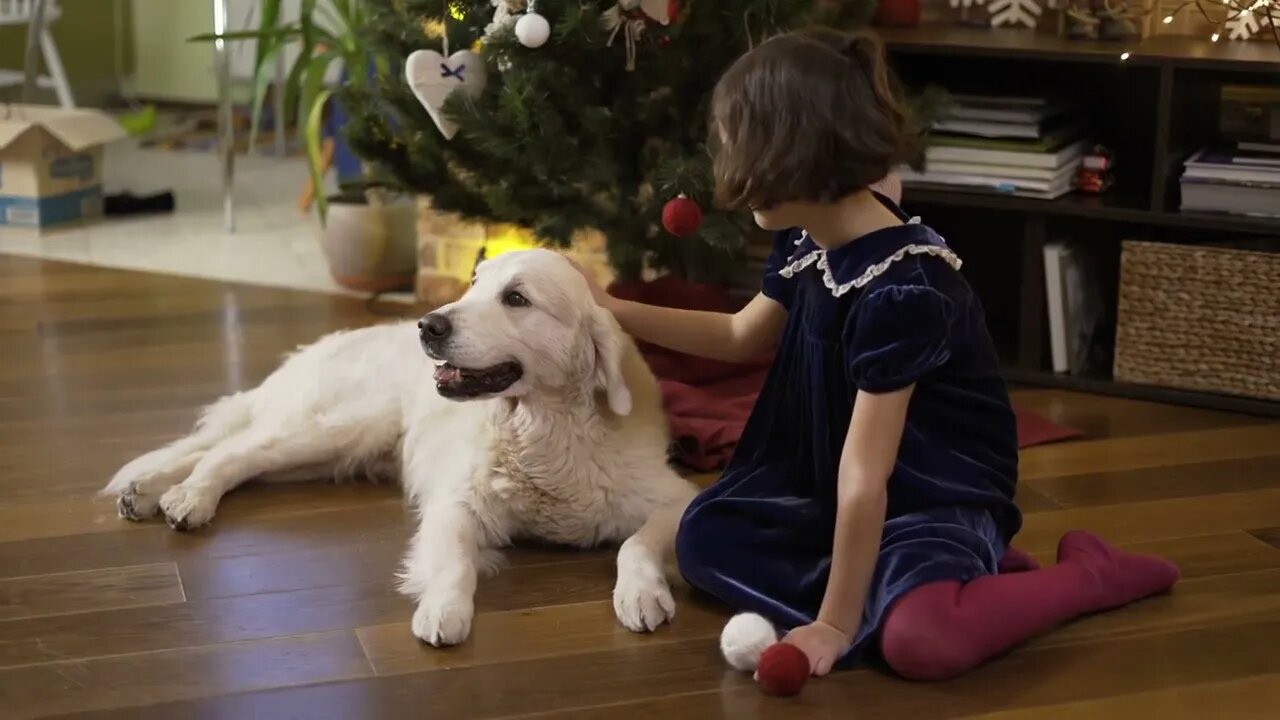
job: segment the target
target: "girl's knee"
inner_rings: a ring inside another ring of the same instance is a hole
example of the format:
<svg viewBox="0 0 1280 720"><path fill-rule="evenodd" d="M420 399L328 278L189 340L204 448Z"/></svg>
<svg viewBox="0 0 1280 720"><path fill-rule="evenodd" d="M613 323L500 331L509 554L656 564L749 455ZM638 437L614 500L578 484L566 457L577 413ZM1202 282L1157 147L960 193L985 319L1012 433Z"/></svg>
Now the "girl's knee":
<svg viewBox="0 0 1280 720"><path fill-rule="evenodd" d="M943 680L958 676L982 662L968 642L964 642L961 623L956 612L956 598L961 585L957 582L939 582L920 587L903 596L889 611L881 629L880 647L885 661L895 673L906 679L922 681Z"/></svg>

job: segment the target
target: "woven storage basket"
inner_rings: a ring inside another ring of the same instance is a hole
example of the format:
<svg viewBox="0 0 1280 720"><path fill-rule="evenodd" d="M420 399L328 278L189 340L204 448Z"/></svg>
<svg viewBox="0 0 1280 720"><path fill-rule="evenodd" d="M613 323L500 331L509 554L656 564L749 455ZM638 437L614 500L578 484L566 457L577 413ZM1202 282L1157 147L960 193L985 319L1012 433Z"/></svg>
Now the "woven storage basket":
<svg viewBox="0 0 1280 720"><path fill-rule="evenodd" d="M1280 401L1280 254L1214 247L1130 241L1123 244L1114 373L1116 380L1157 386Z"/></svg>

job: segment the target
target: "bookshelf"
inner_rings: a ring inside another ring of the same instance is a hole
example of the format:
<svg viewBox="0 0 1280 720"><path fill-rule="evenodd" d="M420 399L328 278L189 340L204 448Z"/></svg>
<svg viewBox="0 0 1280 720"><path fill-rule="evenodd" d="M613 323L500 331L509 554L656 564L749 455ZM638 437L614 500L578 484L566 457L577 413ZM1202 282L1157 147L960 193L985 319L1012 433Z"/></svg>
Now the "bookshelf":
<svg viewBox="0 0 1280 720"><path fill-rule="evenodd" d="M1280 83L1280 48L1269 42L1213 42L1192 37L1158 36L1126 43L1070 40L1031 30L985 29L946 25L924 25L914 29L880 29L898 72L911 85L931 83L949 87L983 81L987 86L1012 93L1055 87L1086 100L1094 109L1093 124L1099 131L1099 140L1117 152L1117 186L1101 197L1075 193L1049 200L939 188L905 188L903 201L909 212L922 215L945 236L965 238L969 251L987 253L980 262L1007 262L999 283L1017 277L1016 292L999 306L1017 303L1017 317L997 340L1005 350L1007 377L1015 384L1054 387L1279 417L1280 403L1115 382L1107 373L1096 377L1053 374L1049 369L1042 257L1043 245L1060 229L1115 246L1117 263L1120 239L1210 243L1232 238L1280 238L1280 219L1178 211L1178 181L1183 161L1197 148L1217 141L1218 89L1224 82Z"/></svg>

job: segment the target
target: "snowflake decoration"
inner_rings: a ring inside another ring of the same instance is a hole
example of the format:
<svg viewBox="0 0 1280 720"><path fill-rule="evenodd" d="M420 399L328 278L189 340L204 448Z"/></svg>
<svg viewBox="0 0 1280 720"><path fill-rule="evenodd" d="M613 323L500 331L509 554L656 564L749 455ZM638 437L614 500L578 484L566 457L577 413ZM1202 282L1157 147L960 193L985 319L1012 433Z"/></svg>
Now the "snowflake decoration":
<svg viewBox="0 0 1280 720"><path fill-rule="evenodd" d="M1224 23L1224 28L1227 32L1227 37L1232 40L1247 40L1260 31L1261 27L1260 20L1252 9L1240 12L1234 17L1227 19Z"/></svg>
<svg viewBox="0 0 1280 720"><path fill-rule="evenodd" d="M1035 28L1037 24L1037 19L1043 12L1037 0L990 0L987 6L991 16L992 26L996 27L1007 26L1020 26L1030 28Z"/></svg>
<svg viewBox="0 0 1280 720"><path fill-rule="evenodd" d="M969 9L977 6L981 6L985 4L987 0L948 0L949 6L952 8L958 8Z"/></svg>

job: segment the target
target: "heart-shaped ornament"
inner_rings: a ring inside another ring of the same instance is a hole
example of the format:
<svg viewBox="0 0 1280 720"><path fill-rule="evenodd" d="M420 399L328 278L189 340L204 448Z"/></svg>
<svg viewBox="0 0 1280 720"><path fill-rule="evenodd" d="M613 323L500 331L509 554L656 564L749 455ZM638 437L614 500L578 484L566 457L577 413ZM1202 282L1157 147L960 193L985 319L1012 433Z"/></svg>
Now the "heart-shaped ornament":
<svg viewBox="0 0 1280 720"><path fill-rule="evenodd" d="M452 139L458 128L442 111L446 99L454 92L460 90L474 97L481 93L486 83L486 73L483 60L475 53L469 50L463 50L452 54L447 59L439 52L432 50L416 50L406 59L405 70L406 79L416 97L424 107L446 140Z"/></svg>

